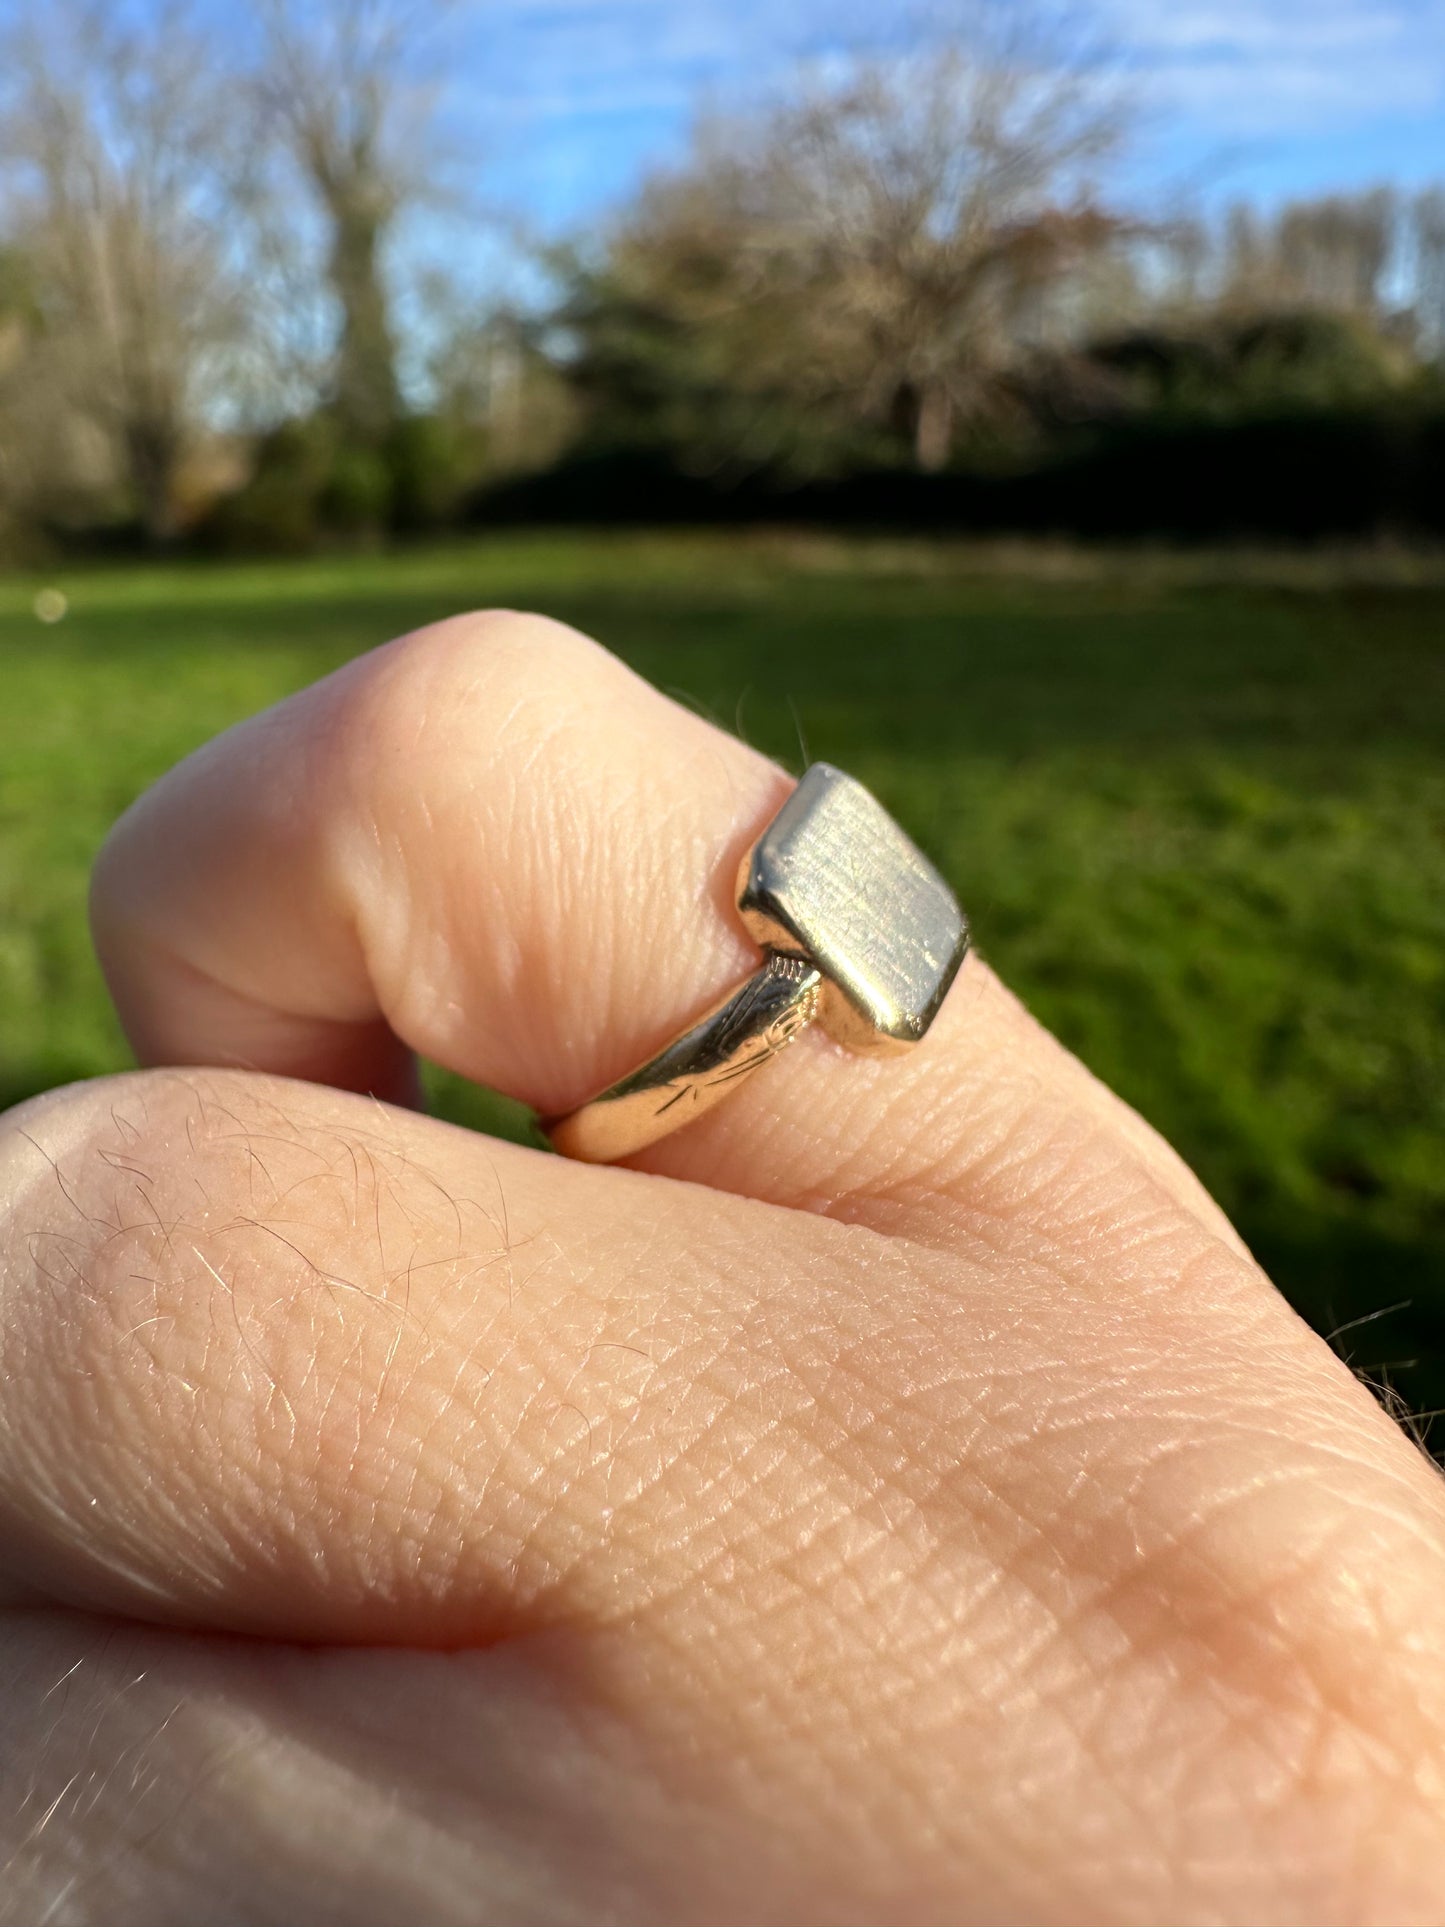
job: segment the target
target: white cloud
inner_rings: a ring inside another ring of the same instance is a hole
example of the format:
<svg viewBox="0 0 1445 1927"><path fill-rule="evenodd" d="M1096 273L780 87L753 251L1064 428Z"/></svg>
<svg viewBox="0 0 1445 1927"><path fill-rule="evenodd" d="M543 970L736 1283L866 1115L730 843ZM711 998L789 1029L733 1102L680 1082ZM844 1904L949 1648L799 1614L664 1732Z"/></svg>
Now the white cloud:
<svg viewBox="0 0 1445 1927"><path fill-rule="evenodd" d="M1144 106L1199 117L1199 133L1223 138L1328 131L1332 123L1441 108L1442 166L1445 162L1445 0L1088 0L1138 80ZM583 115L681 112L700 89L761 91L790 56L806 48L816 54L845 35L851 0L497 0L478 11L477 71L483 94L504 111L552 121Z"/></svg>
<svg viewBox="0 0 1445 1927"><path fill-rule="evenodd" d="M1103 0L1106 15L1151 104L1188 113L1219 137L1319 133L1379 116L1441 111L1441 163L1445 166L1445 0L1199 0Z"/></svg>
<svg viewBox="0 0 1445 1927"><path fill-rule="evenodd" d="M485 95L540 118L686 108L701 90L765 86L790 55L814 44L831 17L824 0L497 0L477 15L476 68Z"/></svg>
<svg viewBox="0 0 1445 1927"><path fill-rule="evenodd" d="M471 9L463 112L495 127L499 166L548 220L613 200L650 166L675 154L700 99L730 104L765 99L799 56L821 61L862 37L898 50L908 38L906 24L975 0L490 0ZM1139 165L1152 192L1156 171L1238 179L1240 164L1288 173L1290 153L1314 155L1302 165L1317 178L1327 149L1334 179L1367 178L1376 167L1382 132L1414 143L1421 173L1445 172L1445 0L1073 0L1096 19L1136 81L1144 137Z"/></svg>

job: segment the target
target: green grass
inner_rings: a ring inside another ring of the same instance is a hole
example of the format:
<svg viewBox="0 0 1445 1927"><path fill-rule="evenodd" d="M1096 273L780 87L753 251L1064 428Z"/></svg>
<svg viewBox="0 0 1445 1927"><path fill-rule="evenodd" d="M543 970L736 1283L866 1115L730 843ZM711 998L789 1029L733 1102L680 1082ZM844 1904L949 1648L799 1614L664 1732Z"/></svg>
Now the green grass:
<svg viewBox="0 0 1445 1927"><path fill-rule="evenodd" d="M0 1101L127 1061L87 947L83 908L87 866L111 819L145 783L203 738L397 631L462 606L498 602L543 608L596 634L657 683L796 766L806 751L842 763L877 790L943 865L972 913L980 946L1050 1024L1192 1159L1294 1301L1324 1330L1400 1305L1348 1334L1342 1347L1423 1406L1445 1403L1445 583L1429 570L1362 578L1294 564L1211 582L1208 564L1121 559L1077 566L1041 550L1004 558L936 548L686 537L533 536L400 556L278 566L142 568L65 576L71 615L47 628L30 611L35 581L0 582ZM438 1104L463 1121L496 1121L495 1108L443 1077Z"/></svg>

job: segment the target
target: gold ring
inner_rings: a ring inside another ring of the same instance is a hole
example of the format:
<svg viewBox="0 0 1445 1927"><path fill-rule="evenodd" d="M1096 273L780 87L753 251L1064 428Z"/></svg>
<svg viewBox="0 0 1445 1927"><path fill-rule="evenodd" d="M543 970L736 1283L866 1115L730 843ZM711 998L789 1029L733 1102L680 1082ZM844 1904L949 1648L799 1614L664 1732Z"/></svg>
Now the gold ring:
<svg viewBox="0 0 1445 1927"><path fill-rule="evenodd" d="M765 955L759 970L643 1064L572 1112L543 1125L555 1150L588 1162L609 1162L628 1156L702 1115L816 1021L831 1038L857 1052L906 1050L924 1037L967 951L968 923L946 882L864 786L825 763L813 764L744 858L738 876L737 907L744 924Z"/></svg>

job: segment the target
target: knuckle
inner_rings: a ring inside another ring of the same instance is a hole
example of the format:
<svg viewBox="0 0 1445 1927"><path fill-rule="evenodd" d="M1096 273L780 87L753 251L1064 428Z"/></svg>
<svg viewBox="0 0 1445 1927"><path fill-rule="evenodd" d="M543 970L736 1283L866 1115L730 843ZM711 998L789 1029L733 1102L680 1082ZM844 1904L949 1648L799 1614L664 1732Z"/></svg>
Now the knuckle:
<svg viewBox="0 0 1445 1927"><path fill-rule="evenodd" d="M1135 1483L1125 1528L1135 1547L1088 1603L1087 1616L1126 1638L1136 1675L1169 1678L1215 1741L1208 1754L1234 1784L1267 1787L1280 1824L1316 1822L1327 1811L1340 1817L1340 1830L1321 1851L1356 1852L1362 1803L1384 1792L1405 1831L1440 1811L1439 1733L1445 1729L1445 1699L1438 1668L1445 1576L1428 1496L1411 1476L1351 1445L1339 1413L1321 1412L1320 1433L1307 1436L1262 1407L1241 1407L1236 1399L1205 1403L1209 1433L1160 1455Z"/></svg>
<svg viewBox="0 0 1445 1927"><path fill-rule="evenodd" d="M495 738L499 718L515 718L525 711L539 720L561 708L564 713L597 689L598 681L621 673L620 666L603 648L570 627L539 615L495 608L458 615L409 633L362 658L340 679L339 734L342 746L370 771L378 769L378 749L402 752L413 780L418 756L463 741L474 758L479 717Z"/></svg>
<svg viewBox="0 0 1445 1927"><path fill-rule="evenodd" d="M514 834L530 823L535 840L554 841L552 814L569 809L570 786L594 766L606 732L598 726L632 677L607 651L569 627L539 616L497 609L458 616L411 633L358 660L333 681L310 761L312 780L349 806L326 811L327 821L347 826L343 861L354 874L376 874L377 850L407 851L402 877L381 872L409 891L417 881L416 853L425 851L433 876L445 886L490 830L497 833L494 849L510 851ZM445 889L430 910L445 924ZM527 839L518 842L518 867L524 869Z"/></svg>

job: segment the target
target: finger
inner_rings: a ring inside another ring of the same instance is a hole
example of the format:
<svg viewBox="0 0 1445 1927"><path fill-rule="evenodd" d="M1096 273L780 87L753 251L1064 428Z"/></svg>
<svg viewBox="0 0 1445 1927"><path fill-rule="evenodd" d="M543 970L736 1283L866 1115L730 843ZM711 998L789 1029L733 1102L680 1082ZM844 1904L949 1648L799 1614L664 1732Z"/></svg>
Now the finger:
<svg viewBox="0 0 1445 1927"><path fill-rule="evenodd" d="M825 1869L799 1879L796 1845L782 1828L768 1842L729 1801L719 1773L700 1783L696 1762L650 1738L578 1677L577 1653L562 1639L465 1654L315 1648L186 1636L79 1613L0 1613L0 1921L11 1927L75 1920L152 1927L290 1927L393 1927L407 1921L450 1927L629 1921L639 1927L685 1927L683 1923L837 1916ZM780 1894L812 1890L802 1909L779 1907Z"/></svg>
<svg viewBox="0 0 1445 1927"><path fill-rule="evenodd" d="M89 1607L254 1632L423 1644L488 1644L518 1628L633 1611L653 1586L652 1553L685 1530L689 1492L658 1450L678 1462L728 1414L762 1283L783 1264L790 1290L852 1235L849 1228L637 1174L597 1169L491 1141L355 1096L250 1075L153 1073L39 1100L6 1120L0 1139L0 1379L0 1567L13 1587Z"/></svg>
<svg viewBox="0 0 1445 1927"><path fill-rule="evenodd" d="M405 1920L443 1927L642 1918L634 1905L639 1889L675 1901L644 1916L676 1926L686 1916L658 1835L674 1818L650 1767L574 1685L569 1692L559 1655L505 1651L464 1655L305 1649L253 1640L199 1639L77 1613L0 1614L0 1868L0 1919L9 1927L64 1921L207 1927L243 1920L253 1927L392 1927Z"/></svg>
<svg viewBox="0 0 1445 1927"><path fill-rule="evenodd" d="M142 1061L238 1064L404 1097L414 1050L555 1115L572 1108L642 1059L756 966L731 902L738 859L786 793L789 780L765 759L659 695L583 637L537 618L500 615L447 622L380 651L214 743L162 781L121 823L98 866L94 896L95 938L121 1013ZM1022 1164L1056 1167L1113 1156L1126 1137L1159 1183L1227 1237L1233 1235L1174 1157L1020 1012L983 969L968 966L930 1036L907 1063L858 1060L811 1033L711 1115L637 1162L779 1201L888 1220L964 1193L985 1219L1019 1203Z"/></svg>
<svg viewBox="0 0 1445 1927"><path fill-rule="evenodd" d="M814 1480L816 1441L855 1407L864 1460L880 1449L905 1479L974 1463L989 1446L973 1400L1005 1399L1004 1431L1047 1432L1054 1406L1097 1408L1130 1371L1140 1373L1138 1437L1098 1441L1103 1498L1134 1487L1123 1469L1179 1426L1206 1384L1217 1405L1268 1411L1270 1441L1310 1440L1337 1407L1348 1445L1373 1462L1416 1461L1335 1359L1188 1215L1111 1254L1107 1293L1083 1294L1062 1255L1034 1244L939 1253L847 1224L636 1174L573 1164L318 1087L231 1073L156 1073L79 1087L12 1113L0 1138L3 1254L0 1542L17 1582L102 1607L149 1605L221 1624L358 1637L484 1640L573 1587L598 1586L579 1611L636 1610L680 1529L737 1531L731 1500L695 1503L688 1479L748 1492L758 1444L776 1430L781 1450L758 1517L793 1518L791 1452ZM933 1384L948 1388L935 1424L926 1413Z"/></svg>
<svg viewBox="0 0 1445 1927"><path fill-rule="evenodd" d="M1186 1213L1109 1257L1106 1290L1083 1291L1042 1248L922 1250L866 1229L634 1174L581 1168L311 1086L221 1073L141 1076L48 1099L13 1118L0 1145L1 1257L0 1549L21 1581L84 1605L292 1638L450 1646L561 1644L578 1688L662 1736L671 1761L734 1762L734 1788L820 1856L856 1836L871 1918L906 1863L931 1919L950 1919L949 1868L984 1870L980 1918L1262 1918L1229 1879L1288 1858L1316 1882L1289 1918L1369 1917L1334 1903L1342 1887L1438 1854L1445 1518L1435 1478L1326 1350ZM1194 1884L1187 1907L1165 1905L1160 1884L1181 1864Z"/></svg>

